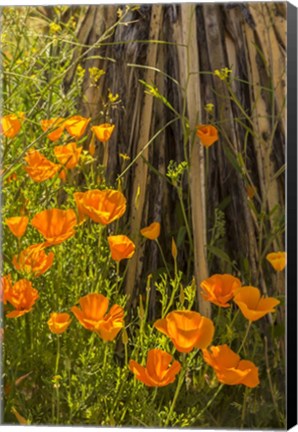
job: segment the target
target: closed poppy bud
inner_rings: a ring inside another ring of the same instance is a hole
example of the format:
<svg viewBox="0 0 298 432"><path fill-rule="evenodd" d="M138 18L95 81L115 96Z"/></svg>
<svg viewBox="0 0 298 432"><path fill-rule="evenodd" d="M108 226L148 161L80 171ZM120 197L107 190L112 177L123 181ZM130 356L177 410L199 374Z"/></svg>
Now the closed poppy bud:
<svg viewBox="0 0 298 432"><path fill-rule="evenodd" d="M210 147L212 144L218 140L218 132L217 128L211 125L198 125L197 128L196 134L200 139L201 144L206 147Z"/></svg>
<svg viewBox="0 0 298 432"><path fill-rule="evenodd" d="M58 146L54 147L54 153L59 162L68 169L70 169L74 168L78 164L80 156L82 151L82 147L77 147L77 143L73 142L62 146Z"/></svg>
<svg viewBox="0 0 298 432"><path fill-rule="evenodd" d="M41 122L41 126L44 132L50 130L52 131L46 137L52 141L56 141L59 140L64 130L64 118L51 118L53 119L46 120L42 120Z"/></svg>
<svg viewBox="0 0 298 432"><path fill-rule="evenodd" d="M44 244L43 243L39 244L35 244L30 246L21 252L18 256L14 256L13 260L13 264L16 270L24 273L31 274L37 277L43 274L52 266L54 258L54 252L49 252L48 256L44 250Z"/></svg>
<svg viewBox="0 0 298 432"><path fill-rule="evenodd" d="M31 310L36 301L39 297L38 291L32 287L31 282L25 279L22 279L15 283L11 289L8 301L15 309L15 310L11 312L6 315L7 318L15 318L23 315Z"/></svg>
<svg viewBox="0 0 298 432"><path fill-rule="evenodd" d="M106 313L108 309L109 300L104 296L102 294L92 293L81 298L79 302L81 309L76 306L72 306L71 310L82 326L89 330L97 333L104 341L113 341L117 335L124 326L124 309L118 305L113 305L108 313Z"/></svg>
<svg viewBox="0 0 298 432"><path fill-rule="evenodd" d="M33 181L40 183L48 179L52 178L58 173L60 169L59 165L54 163L49 160L38 151L36 150L30 150L24 158L27 164L24 168Z"/></svg>
<svg viewBox="0 0 298 432"><path fill-rule="evenodd" d="M28 420L21 415L19 413L14 406L13 408L12 406L11 411L15 416L17 419L19 423L19 424L24 425L28 425L31 423Z"/></svg>
<svg viewBox="0 0 298 432"><path fill-rule="evenodd" d="M76 216L75 212L71 209L66 210L54 209L45 210L35 215L31 222L32 225L43 235L46 240L45 246L56 245L61 243L71 237L76 233L74 229L77 223Z"/></svg>
<svg viewBox="0 0 298 432"><path fill-rule="evenodd" d="M273 297L261 297L260 290L257 288L250 286L244 286L239 289L236 294L233 301L237 304L245 318L251 321L255 321L261 318L267 314L275 311L275 307L281 302Z"/></svg>
<svg viewBox="0 0 298 432"><path fill-rule="evenodd" d="M96 148L95 145L95 137L93 133L91 139L89 146L89 152L91 156L94 156Z"/></svg>
<svg viewBox="0 0 298 432"><path fill-rule="evenodd" d="M23 117L24 119L24 115L23 113L19 113L19 115L13 114L9 114L3 117L1 117L0 126L0 133L4 135L9 138L14 138L19 132L21 128Z"/></svg>
<svg viewBox="0 0 298 432"><path fill-rule="evenodd" d="M117 235L115 236L109 236L108 239L112 259L116 261L120 261L123 259L128 259L132 257L135 251L135 245L127 236L123 235Z"/></svg>
<svg viewBox="0 0 298 432"><path fill-rule="evenodd" d="M218 346L210 346L211 353L208 349L203 349L203 357L206 363L213 368L218 379L221 383L229 385L237 385L241 384L253 389L259 384L258 369L253 362L246 360L241 360L239 355L234 352L226 345L222 345Z"/></svg>
<svg viewBox="0 0 298 432"><path fill-rule="evenodd" d="M151 240L155 240L159 237L160 233L160 223L158 222L154 222L140 230L141 234L146 238Z"/></svg>
<svg viewBox="0 0 298 432"><path fill-rule="evenodd" d="M94 221L103 225L107 225L120 218L126 210L126 200L123 194L119 191L106 189L108 190L90 190L86 192L78 192L73 194L79 211L80 219L84 216L88 216Z"/></svg>
<svg viewBox="0 0 298 432"><path fill-rule="evenodd" d="M161 332L169 337L173 343L176 349L180 352L189 352L194 348L202 349L208 347L212 341L214 333L214 327L213 322L209 319L196 312L185 310L175 311L169 313L166 318L157 320L154 324L154 327Z"/></svg>
<svg viewBox="0 0 298 432"><path fill-rule="evenodd" d="M171 249L172 256L175 261L177 257L177 248L174 238L172 238Z"/></svg>
<svg viewBox="0 0 298 432"><path fill-rule="evenodd" d="M204 300L212 302L216 305L224 308L229 307L228 301L232 299L236 290L241 287L241 281L237 278L231 275L227 274L216 274L202 281L200 285L204 292L201 293Z"/></svg>
<svg viewBox="0 0 298 432"><path fill-rule="evenodd" d="M70 135L76 138L79 138L84 134L87 127L91 119L92 118L87 118L78 115L74 116L73 116L66 120L64 124L67 131Z"/></svg>
<svg viewBox="0 0 298 432"><path fill-rule="evenodd" d="M29 221L28 217L24 216L19 216L17 217L12 217L5 220L5 222L14 236L18 237L16 238L21 238L24 234L26 230Z"/></svg>
<svg viewBox="0 0 298 432"><path fill-rule="evenodd" d="M179 362L174 360L171 366L170 364L174 358L168 353L159 349L153 349L148 352L146 367L142 366L135 361L130 359L129 366L130 371L134 373L135 377L140 381L146 385L150 387L163 387L175 381L176 375L181 371L181 366Z"/></svg>
<svg viewBox="0 0 298 432"><path fill-rule="evenodd" d="M107 123L105 123L97 126L93 126L91 129L94 133L99 141L104 143L108 141L110 138L115 127L115 125Z"/></svg>
<svg viewBox="0 0 298 432"><path fill-rule="evenodd" d="M50 314L50 318L48 321L48 325L51 332L57 334L61 334L66 331L69 326L71 322L70 314L66 313L58 313L54 312Z"/></svg>
<svg viewBox="0 0 298 432"><path fill-rule="evenodd" d="M274 252L267 254L266 258L270 263L275 270L279 272L284 270L284 269L286 265L286 260L287 256L286 252Z"/></svg>

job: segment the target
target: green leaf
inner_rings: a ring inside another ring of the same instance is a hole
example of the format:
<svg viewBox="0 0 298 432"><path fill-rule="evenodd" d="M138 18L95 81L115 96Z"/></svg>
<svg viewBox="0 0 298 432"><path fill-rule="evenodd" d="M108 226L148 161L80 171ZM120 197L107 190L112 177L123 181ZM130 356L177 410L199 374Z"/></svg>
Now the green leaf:
<svg viewBox="0 0 298 432"><path fill-rule="evenodd" d="M207 249L213 254L219 258L232 265L231 259L230 258L227 254L220 249L214 246L207 246Z"/></svg>

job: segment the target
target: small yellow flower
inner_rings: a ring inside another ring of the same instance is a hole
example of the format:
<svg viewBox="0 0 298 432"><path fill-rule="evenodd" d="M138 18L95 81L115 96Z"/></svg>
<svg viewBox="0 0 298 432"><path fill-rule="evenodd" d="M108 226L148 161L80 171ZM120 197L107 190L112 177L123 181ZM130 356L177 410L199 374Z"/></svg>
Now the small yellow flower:
<svg viewBox="0 0 298 432"><path fill-rule="evenodd" d="M109 92L108 94L108 98L111 103L112 103L116 102L119 98L119 94L117 92L114 96L112 92Z"/></svg>
<svg viewBox="0 0 298 432"><path fill-rule="evenodd" d="M207 103L204 107L205 111L209 113L212 113L214 110L214 104L212 103Z"/></svg>
<svg viewBox="0 0 298 432"><path fill-rule="evenodd" d="M232 70L226 67L220 69L217 69L214 71L214 75L218 77L220 79L224 81L224 80L228 79L230 74L231 74Z"/></svg>
<svg viewBox="0 0 298 432"><path fill-rule="evenodd" d="M127 154L123 153L119 153L119 155L122 159L126 161L126 160L130 160L130 158Z"/></svg>
<svg viewBox="0 0 298 432"><path fill-rule="evenodd" d="M120 18L122 17L123 13L122 9L118 8L116 14L117 12L117 17Z"/></svg>
<svg viewBox="0 0 298 432"><path fill-rule="evenodd" d="M52 22L52 24L51 22L49 26L50 32L50 33L54 33L52 34L60 32L62 30L60 25L56 23Z"/></svg>
<svg viewBox="0 0 298 432"><path fill-rule="evenodd" d="M77 68L76 72L78 77L81 78L83 78L85 74L85 72L86 72L84 68L79 64L77 67Z"/></svg>
<svg viewBox="0 0 298 432"><path fill-rule="evenodd" d="M91 79L94 83L95 84L98 82L102 75L103 76L106 72L102 69L100 69L96 67L93 67L88 69L90 76Z"/></svg>

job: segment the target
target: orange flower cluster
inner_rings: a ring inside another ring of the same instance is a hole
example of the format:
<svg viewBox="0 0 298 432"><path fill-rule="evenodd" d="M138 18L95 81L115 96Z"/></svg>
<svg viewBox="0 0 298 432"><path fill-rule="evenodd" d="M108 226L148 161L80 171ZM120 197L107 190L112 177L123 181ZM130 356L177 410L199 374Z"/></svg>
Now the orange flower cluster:
<svg viewBox="0 0 298 432"><path fill-rule="evenodd" d="M164 319L160 319L155 322L154 327L161 332L169 337L178 351L186 353L190 352L194 348L203 349L210 345L214 334L214 327L213 322L209 319L196 312L185 310L178 311L178 310L169 313Z"/></svg>
<svg viewBox="0 0 298 432"><path fill-rule="evenodd" d="M23 236L27 228L29 221L28 217L24 216L19 216L15 217L12 217L5 220L5 222L8 227L15 237L20 238Z"/></svg>
<svg viewBox="0 0 298 432"><path fill-rule="evenodd" d="M200 286L203 289L202 296L205 300L213 303L218 306L226 308L230 306L228 303L233 297L236 290L241 287L241 282L239 279L228 274L216 274L202 281Z"/></svg>
<svg viewBox="0 0 298 432"><path fill-rule="evenodd" d="M13 264L15 269L23 273L31 274L36 277L37 277L43 274L52 266L54 258L54 252L49 252L48 256L44 250L44 244L42 243L40 244L35 244L30 246L21 252L18 256L14 256L13 260Z"/></svg>
<svg viewBox="0 0 298 432"><path fill-rule="evenodd" d="M54 149L54 153L56 157L61 164L68 169L72 169L76 167L79 161L80 156L83 148L81 147L77 147L77 146L76 142L71 142L71 143L61 146L56 146Z"/></svg>
<svg viewBox="0 0 298 432"><path fill-rule="evenodd" d="M108 123L104 123L97 126L93 126L91 129L94 133L96 137L99 141L104 143L108 141L110 138L112 134L115 127L116 126Z"/></svg>
<svg viewBox="0 0 298 432"><path fill-rule="evenodd" d="M91 331L96 333L105 341L113 341L121 329L124 325L124 312L123 308L116 304L111 307L110 311L106 314L108 309L109 301L103 294L93 293L85 296L80 299L79 302L81 309L76 306L72 306L71 310L82 326Z"/></svg>
<svg viewBox="0 0 298 432"><path fill-rule="evenodd" d="M0 118L0 133L9 138L14 138L19 132L21 128L23 120L24 120L24 113L18 113L18 115L14 114L9 114Z"/></svg>
<svg viewBox="0 0 298 432"><path fill-rule="evenodd" d="M65 120L64 118L54 118L46 120L41 120L41 126L44 132L51 130L51 132L47 136L51 141L55 141L61 138L65 128L69 134L73 137L80 139L85 132L88 125L92 118L87 118L77 115L75 115Z"/></svg>
<svg viewBox="0 0 298 432"><path fill-rule="evenodd" d="M119 262L123 259L127 259L131 258L134 254L135 250L135 245L127 236L123 235L116 235L114 236L109 236L108 239L112 259Z"/></svg>
<svg viewBox="0 0 298 432"><path fill-rule="evenodd" d="M70 314L66 313L58 313L54 312L50 314L50 318L48 321L48 325L51 332L57 334L61 334L66 331L69 326L71 322Z"/></svg>
<svg viewBox="0 0 298 432"><path fill-rule="evenodd" d="M209 147L213 144L219 139L218 132L217 128L211 125L198 125L197 128L196 134L200 139L201 144L205 147Z"/></svg>
<svg viewBox="0 0 298 432"><path fill-rule="evenodd" d="M153 349L148 352L146 367L141 366L135 360L130 360L129 364L129 368L134 374L137 379L146 385L152 387L162 387L167 385L175 381L176 375L181 371L181 366L179 362L175 360L170 367L170 364L173 358L170 354L159 349Z"/></svg>
<svg viewBox="0 0 298 432"><path fill-rule="evenodd" d="M19 317L31 311L32 308L36 301L39 297L38 291L32 287L31 282L25 279L22 279L17 282L10 288L6 294L6 299L15 309L6 315L7 318L14 318Z"/></svg>
<svg viewBox="0 0 298 432"><path fill-rule="evenodd" d="M77 223L76 216L75 212L71 209L66 210L62 210L54 208L54 209L45 210L35 215L32 220L31 223L43 236L46 240L45 247L48 246L60 244L75 234L75 227Z"/></svg>
<svg viewBox="0 0 298 432"><path fill-rule="evenodd" d="M267 314L271 312L275 312L275 307L281 302L273 297L266 297L268 298L261 297L260 290L257 288L250 286L242 286L237 292L234 298L234 302L238 305L243 315L250 321L255 321L261 318Z"/></svg>
<svg viewBox="0 0 298 432"><path fill-rule="evenodd" d="M258 369L253 362L246 360L241 360L239 355L234 352L226 345L221 345L219 346L211 346L210 351L206 349L203 350L203 357L206 363L213 368L219 381L224 384L231 385L235 385L242 384L248 387L253 388L259 384Z"/></svg>
<svg viewBox="0 0 298 432"><path fill-rule="evenodd" d="M159 237L160 233L160 223L158 222L154 222L149 225L150 226L145 227L140 231L142 235L146 238L151 240L155 240Z"/></svg>
<svg viewBox="0 0 298 432"><path fill-rule="evenodd" d="M24 158L28 165L24 167L25 170L31 178L34 181L39 183L54 177L61 170L61 166L52 162L44 156L37 150L30 150Z"/></svg>
<svg viewBox="0 0 298 432"><path fill-rule="evenodd" d="M286 265L286 260L287 256L286 252L282 251L278 251L280 252L272 252L268 254L267 254L266 258L275 270L279 272L283 271Z"/></svg>
<svg viewBox="0 0 298 432"><path fill-rule="evenodd" d="M126 200L123 194L116 190L96 190L90 190L86 192L78 192L74 193L74 196L78 210L80 220L83 220L87 216L91 218L95 222L105 225L109 224L118 219L123 215L126 210Z"/></svg>
<svg viewBox="0 0 298 432"><path fill-rule="evenodd" d="M64 130L64 119L62 118L51 118L53 119L46 120L42 120L41 123L42 130L45 132L49 130L51 130L51 131L47 136L49 140L54 141L58 140L61 137Z"/></svg>

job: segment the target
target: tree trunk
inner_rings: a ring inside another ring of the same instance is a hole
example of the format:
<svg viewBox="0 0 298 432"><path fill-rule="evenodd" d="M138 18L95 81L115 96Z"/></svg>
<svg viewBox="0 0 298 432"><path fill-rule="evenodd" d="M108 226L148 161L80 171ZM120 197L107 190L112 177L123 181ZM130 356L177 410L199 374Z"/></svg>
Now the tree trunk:
<svg viewBox="0 0 298 432"><path fill-rule="evenodd" d="M190 268L188 284L194 274L196 280L198 307L203 314L210 315L210 308L199 295L201 281L214 273L230 272L241 276L243 283L260 287L265 294L274 294L274 277L264 256L272 250L284 250L283 216L284 211L285 93L285 39L286 3L201 4L145 5L129 10L125 19L127 25L114 26L117 19L117 6L89 6L78 30L79 42L91 48L80 48L74 53L73 66L65 80L65 91L69 87L79 59L84 68L97 67L106 71L96 88L91 86L88 72L83 85L84 95L78 106L82 115L91 116L93 120L100 119L101 104L109 88L112 93L119 93L124 109L114 110L109 120L117 126L109 144L108 182L113 186L123 168L119 153L126 153L134 162L121 177L122 187L128 203L125 223L137 247L128 269L125 289L133 305L144 291L148 274L155 273L163 264L154 241L143 241L139 234L140 229L154 221L160 221L162 229L160 240L167 261L171 262L171 237L175 237L178 242L178 266L186 274L186 269ZM169 183L165 175L170 160L180 162L186 159L189 163L189 176L183 181L183 200L189 219L193 241L193 250L185 232L176 190ZM214 103L213 122L220 131L219 141L206 151L195 136L196 124L209 122L211 117L204 108L207 103ZM161 100L146 93L140 79L156 87L181 116L175 121L175 115ZM232 69L232 81L221 79L212 72L225 67ZM151 293L151 316L156 314L156 294L153 286ZM280 278L278 284L279 293L283 293L284 281ZM185 130L185 116L188 120L189 132ZM84 60L84 50L88 52L88 60Z"/></svg>

